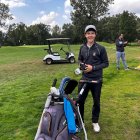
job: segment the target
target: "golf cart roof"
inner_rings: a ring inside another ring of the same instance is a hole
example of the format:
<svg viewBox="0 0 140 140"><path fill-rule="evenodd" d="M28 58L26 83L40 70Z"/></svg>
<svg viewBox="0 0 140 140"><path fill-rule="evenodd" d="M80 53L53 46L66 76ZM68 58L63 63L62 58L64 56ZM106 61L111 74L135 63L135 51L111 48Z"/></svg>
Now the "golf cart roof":
<svg viewBox="0 0 140 140"><path fill-rule="evenodd" d="M50 39L45 39L49 41L54 40L70 40L70 38L48 38Z"/></svg>

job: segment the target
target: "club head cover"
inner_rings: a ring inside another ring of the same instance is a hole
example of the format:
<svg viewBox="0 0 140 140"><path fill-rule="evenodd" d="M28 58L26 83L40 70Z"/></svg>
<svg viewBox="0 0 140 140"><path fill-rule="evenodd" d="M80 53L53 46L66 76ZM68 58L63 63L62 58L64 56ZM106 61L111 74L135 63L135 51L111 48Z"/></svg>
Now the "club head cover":
<svg viewBox="0 0 140 140"><path fill-rule="evenodd" d="M72 93L75 88L78 84L78 82L76 80L72 79L70 79L64 90L65 91L65 95L66 93L67 95Z"/></svg>
<svg viewBox="0 0 140 140"><path fill-rule="evenodd" d="M61 82L59 88L59 89L60 94L62 97L65 92L64 90L67 84L70 80L70 78L68 77L64 77Z"/></svg>

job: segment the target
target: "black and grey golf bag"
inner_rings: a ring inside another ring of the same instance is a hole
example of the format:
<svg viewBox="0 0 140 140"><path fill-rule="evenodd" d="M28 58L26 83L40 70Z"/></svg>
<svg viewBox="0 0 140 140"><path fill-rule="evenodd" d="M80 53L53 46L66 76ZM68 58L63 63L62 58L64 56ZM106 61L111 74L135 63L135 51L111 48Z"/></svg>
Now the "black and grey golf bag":
<svg viewBox="0 0 140 140"><path fill-rule="evenodd" d="M83 121L81 124L82 119L81 119L78 111L77 108L71 99L68 95L69 94L72 92L77 85L77 81L71 79L67 77L66 77L62 79L60 86L58 90L54 89L50 93L48 96L40 121L36 135L34 140L80 140L80 138L76 136L76 134L77 130L81 130L83 126L82 125ZM73 112L74 112L73 116L72 117L68 117L68 116L70 113L69 104L71 107ZM73 129L73 123L72 125L70 124L72 120L71 120L74 115L74 120L76 126L76 130L74 127ZM55 84L54 83L52 87L54 87ZM67 114L66 112L67 110Z"/></svg>

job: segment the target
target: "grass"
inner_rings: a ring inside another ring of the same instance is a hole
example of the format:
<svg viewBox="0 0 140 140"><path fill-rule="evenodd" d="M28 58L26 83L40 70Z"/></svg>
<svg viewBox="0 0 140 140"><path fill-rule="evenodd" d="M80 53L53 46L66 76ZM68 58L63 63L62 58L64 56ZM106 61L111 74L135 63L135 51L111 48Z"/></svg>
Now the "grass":
<svg viewBox="0 0 140 140"><path fill-rule="evenodd" d="M68 76L79 81L80 77L74 75L74 71L77 67L77 63L73 64L61 64L45 65L42 60L46 53L43 49L47 46L30 46L10 47L0 47L0 140L31 140L34 138L41 115L47 96L49 89L54 78L57 78L58 80L56 87L59 87L60 82L63 77ZM127 71L123 70L123 66L121 64L121 70L117 71L116 69L115 50L114 44L108 44L103 42L99 44L105 45L107 50L110 62L110 66L106 69L104 69L104 82L102 90L101 103L101 110L100 119L101 131L99 134L95 134L92 130L91 122L91 118L92 98L90 92L86 101L85 118L85 122L86 128L88 135L88 139L91 140L95 139L98 140L140 140L140 85L140 71L133 70ZM140 47L130 47L130 46L126 48L126 56L128 65L134 67L140 65ZM77 57L78 55L79 45L71 45L72 49ZM81 138L84 139L84 134L80 133ZM56 46L59 51L60 44Z"/></svg>

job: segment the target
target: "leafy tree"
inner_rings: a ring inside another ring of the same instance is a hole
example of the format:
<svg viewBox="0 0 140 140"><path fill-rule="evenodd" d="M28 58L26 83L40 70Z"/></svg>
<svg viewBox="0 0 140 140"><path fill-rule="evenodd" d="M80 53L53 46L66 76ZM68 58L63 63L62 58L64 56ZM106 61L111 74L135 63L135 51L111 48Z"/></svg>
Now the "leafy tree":
<svg viewBox="0 0 140 140"><path fill-rule="evenodd" d="M100 20L98 24L98 34L99 32L98 39L101 41L106 41L110 42L115 41L116 37L118 37L119 34L123 33L125 37L125 39L126 39L131 42L132 41L134 41L138 36L138 28L139 26L138 17L136 17L134 13L129 13L128 11L124 11L123 13L115 15L111 17L104 17L101 19Z"/></svg>
<svg viewBox="0 0 140 140"><path fill-rule="evenodd" d="M50 31L51 29L50 30L50 25L40 24L42 23L38 24L38 27L40 31L40 43L38 43L42 45L46 44L46 39L50 37L51 37Z"/></svg>
<svg viewBox="0 0 140 140"><path fill-rule="evenodd" d="M12 24L8 27L8 31L5 38L5 45L11 45L13 46L17 45L16 40L17 42L16 38L16 34L14 30L16 29L16 24Z"/></svg>
<svg viewBox="0 0 140 140"><path fill-rule="evenodd" d="M17 24L13 24L9 26L8 31L6 35L5 41L7 45L17 46L25 44L26 36L26 28L27 28L25 24L24 23L21 23Z"/></svg>
<svg viewBox="0 0 140 140"><path fill-rule="evenodd" d="M49 32L50 30L50 29L48 25L40 24L32 25L28 27L23 23L18 23L20 24L13 24L9 26L8 32L6 36L5 41L7 45L17 46L25 44L33 45L31 44L38 45L42 45L46 44L46 38L47 38L51 36Z"/></svg>
<svg viewBox="0 0 140 140"><path fill-rule="evenodd" d="M56 38L54 37L60 37L61 35L61 28L57 25L56 25L51 29L52 35L52 37Z"/></svg>
<svg viewBox="0 0 140 140"><path fill-rule="evenodd" d="M137 32L137 39L140 40L140 18L137 18L137 30L136 28Z"/></svg>
<svg viewBox="0 0 140 140"><path fill-rule="evenodd" d="M137 25L137 21L136 23L137 19L137 18L134 13L129 13L128 11L124 11L121 15L120 13L119 20L119 33L123 33L126 39L130 42L135 40L137 35L137 30L136 32Z"/></svg>
<svg viewBox="0 0 140 140"><path fill-rule="evenodd" d="M31 44L42 45L46 44L46 38L50 37L51 36L49 32L50 32L50 27L51 26L47 25L40 23L41 24L32 25L27 28L26 37L27 35L26 44L30 44L31 46Z"/></svg>
<svg viewBox="0 0 140 140"><path fill-rule="evenodd" d="M5 22L8 18L9 20L13 19L11 14L9 13L9 9L8 5L6 5L0 2L0 27L1 27L5 26Z"/></svg>
<svg viewBox="0 0 140 140"><path fill-rule="evenodd" d="M22 23L17 24L17 26L15 30L17 37L17 38L19 41L18 40L18 45L22 45L25 44L26 38L26 33L27 27L24 23L20 22Z"/></svg>
<svg viewBox="0 0 140 140"><path fill-rule="evenodd" d="M69 24L64 24L62 27L62 29L61 36L67 38L72 38L70 39L74 40L74 35L75 37L74 32L74 26L72 24L68 23Z"/></svg>
<svg viewBox="0 0 140 140"><path fill-rule="evenodd" d="M113 17L108 16L110 17L105 17L101 19L100 20L98 24L98 32L97 36L99 41L101 41L114 42L116 38L118 35L119 28L118 21L119 20L117 16L111 16Z"/></svg>
<svg viewBox="0 0 140 140"><path fill-rule="evenodd" d="M76 29L76 33L79 37L80 39L84 37L82 36L80 36L84 33L84 29L87 24L92 24L96 25L98 24L98 20L104 15L107 13L109 4L110 4L115 0L71 0L71 4L73 8L73 12L71 14L71 19L73 24L75 25Z"/></svg>
<svg viewBox="0 0 140 140"><path fill-rule="evenodd" d="M3 34L1 30L0 33L0 47L3 45L4 41L4 32Z"/></svg>

